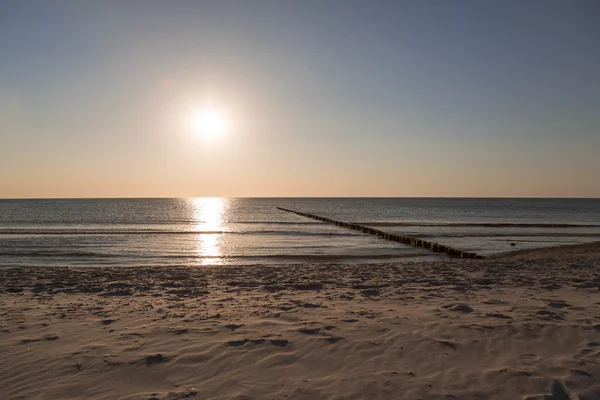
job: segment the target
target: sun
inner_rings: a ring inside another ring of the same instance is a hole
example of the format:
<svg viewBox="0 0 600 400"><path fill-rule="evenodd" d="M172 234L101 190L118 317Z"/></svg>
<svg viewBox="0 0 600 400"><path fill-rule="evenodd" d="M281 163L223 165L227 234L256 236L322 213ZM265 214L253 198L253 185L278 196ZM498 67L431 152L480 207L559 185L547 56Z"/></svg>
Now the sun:
<svg viewBox="0 0 600 400"><path fill-rule="evenodd" d="M195 133L202 137L208 138L220 136L224 134L228 131L230 123L225 113L218 109L214 108L203 108L195 111L192 118L192 126Z"/></svg>

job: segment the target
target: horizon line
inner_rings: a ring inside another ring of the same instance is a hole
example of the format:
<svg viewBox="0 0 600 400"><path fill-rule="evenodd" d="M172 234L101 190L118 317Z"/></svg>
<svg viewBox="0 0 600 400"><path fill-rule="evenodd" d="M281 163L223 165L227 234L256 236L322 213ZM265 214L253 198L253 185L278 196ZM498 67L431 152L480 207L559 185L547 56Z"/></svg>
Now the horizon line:
<svg viewBox="0 0 600 400"><path fill-rule="evenodd" d="M571 199L594 200L600 200L600 197L555 197L523 196L519 197L511 196L419 196L147 196L125 197L111 197L103 196L101 197L1 197L0 201L7 200L93 200L108 199L119 200L152 199L183 199L206 198L248 199L544 199L567 200Z"/></svg>

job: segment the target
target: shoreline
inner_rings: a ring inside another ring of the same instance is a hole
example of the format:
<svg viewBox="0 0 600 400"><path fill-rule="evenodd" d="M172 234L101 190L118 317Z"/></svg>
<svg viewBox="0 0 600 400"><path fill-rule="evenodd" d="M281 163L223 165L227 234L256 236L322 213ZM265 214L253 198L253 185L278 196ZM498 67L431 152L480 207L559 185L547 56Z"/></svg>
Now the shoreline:
<svg viewBox="0 0 600 400"><path fill-rule="evenodd" d="M559 255L572 254L573 252L578 253L582 253L589 249L594 250L600 246L600 241L596 241L592 242L572 244L524 249L498 253L488 256L488 260L503 260L531 256L538 258L549 257L557 254Z"/></svg>
<svg viewBox="0 0 600 400"><path fill-rule="evenodd" d="M376 264L315 264L191 267L65 267L0 269L0 351L8 361L0 366L0 398L89 399L260 399L267 398L328 399L528 399L600 399L600 242L583 244L515 251L491 259L396 262Z"/></svg>
<svg viewBox="0 0 600 400"><path fill-rule="evenodd" d="M388 255L360 256L354 256L347 258L329 255L306 256L306 260L299 259L295 262L259 262L252 264L222 264L158 266L146 265L126 265L122 266L106 265L99 265L95 266L85 265L53 266L0 266L0 277L3 271L10 270L20 270L39 269L43 270L54 269L107 269L120 268L155 269L176 268L189 269L239 268L268 267L293 267L309 265L352 265L365 267L382 264L432 263L454 261L467 261L459 257L441 253L423 253L421 254L400 254L393 256ZM477 260L496 261L531 257L538 258L549 257L557 253L562 256L574 253L585 252L586 248L593 250L600 245L600 241L522 249L484 255L484 259ZM357 263L356 258L364 260ZM3 290L0 286L0 294Z"/></svg>

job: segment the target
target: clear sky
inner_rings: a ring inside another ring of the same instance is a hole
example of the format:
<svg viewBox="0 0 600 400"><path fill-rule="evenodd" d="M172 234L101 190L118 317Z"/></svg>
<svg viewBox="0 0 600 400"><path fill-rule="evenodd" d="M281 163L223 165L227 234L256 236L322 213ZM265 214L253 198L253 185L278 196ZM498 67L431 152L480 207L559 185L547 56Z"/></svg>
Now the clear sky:
<svg viewBox="0 0 600 400"><path fill-rule="evenodd" d="M600 2L593 0L439 1L330 0L104 1L0 0L0 197L307 196L481 196L600 197ZM216 110L227 123L226 131L212 138L202 134L192 121L204 109Z"/></svg>

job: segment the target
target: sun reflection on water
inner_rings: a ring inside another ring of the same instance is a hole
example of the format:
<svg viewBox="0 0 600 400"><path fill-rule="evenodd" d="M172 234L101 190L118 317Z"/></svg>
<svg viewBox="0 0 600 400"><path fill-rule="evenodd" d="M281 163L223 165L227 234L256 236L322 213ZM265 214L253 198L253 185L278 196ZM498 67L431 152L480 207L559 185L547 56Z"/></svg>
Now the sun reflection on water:
<svg viewBox="0 0 600 400"><path fill-rule="evenodd" d="M197 241L196 251L199 257L199 265L218 264L222 263L221 257L223 256L222 245L222 232L225 228L224 223L224 216L226 205L226 199L220 198L195 198L191 199L194 218L196 223L193 229L199 232L207 232L196 235Z"/></svg>

